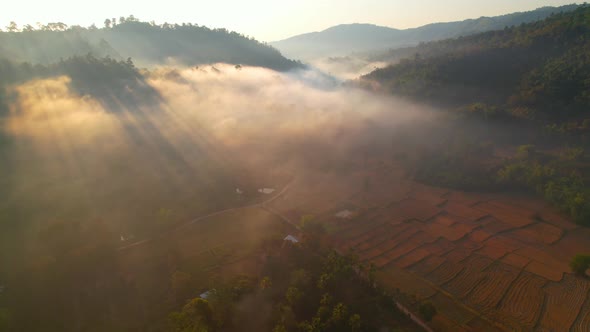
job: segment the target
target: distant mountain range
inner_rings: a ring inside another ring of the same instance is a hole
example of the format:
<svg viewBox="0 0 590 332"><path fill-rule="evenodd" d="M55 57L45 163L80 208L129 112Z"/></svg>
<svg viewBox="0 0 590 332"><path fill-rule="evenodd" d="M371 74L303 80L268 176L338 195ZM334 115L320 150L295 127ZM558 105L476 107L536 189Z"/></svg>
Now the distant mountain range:
<svg viewBox="0 0 590 332"><path fill-rule="evenodd" d="M362 53L380 51L388 49L412 46L424 42L469 35L537 21L544 19L555 13L574 11L579 5L573 4L559 7L544 7L532 11L516 13L493 17L484 17L455 22L429 24L421 27L402 30L370 24L345 24L332 27L320 32L314 32L299 35L283 40L270 43L288 57L297 59L308 60L332 56L341 56L356 53Z"/></svg>

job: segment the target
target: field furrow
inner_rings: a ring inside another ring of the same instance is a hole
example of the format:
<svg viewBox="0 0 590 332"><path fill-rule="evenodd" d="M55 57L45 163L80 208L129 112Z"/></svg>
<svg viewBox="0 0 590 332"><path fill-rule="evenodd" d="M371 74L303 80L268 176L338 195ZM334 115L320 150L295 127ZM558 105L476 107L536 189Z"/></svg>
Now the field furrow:
<svg viewBox="0 0 590 332"><path fill-rule="evenodd" d="M492 317L504 322L517 322L518 326L526 327L529 330L533 328L541 315L541 310L544 302L545 294L542 290L547 281L546 280L528 272L522 272L512 284L498 306L497 313L497 317Z"/></svg>
<svg viewBox="0 0 590 332"><path fill-rule="evenodd" d="M590 282L583 278L575 276L571 274L566 274L561 282L551 282L543 288L547 301L538 327L538 331L567 331L572 326L578 315L586 299L590 286Z"/></svg>

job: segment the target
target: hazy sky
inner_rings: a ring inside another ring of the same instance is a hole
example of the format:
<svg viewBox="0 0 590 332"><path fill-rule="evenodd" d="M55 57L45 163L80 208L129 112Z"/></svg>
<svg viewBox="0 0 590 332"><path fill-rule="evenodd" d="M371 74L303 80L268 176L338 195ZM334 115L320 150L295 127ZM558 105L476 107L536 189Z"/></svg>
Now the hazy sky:
<svg viewBox="0 0 590 332"><path fill-rule="evenodd" d="M28 24L58 22L88 26L93 23L102 26L105 18L133 15L146 21L177 23L190 22L211 27L222 27L240 32L264 41L274 41L302 33L322 30L331 26L343 23L371 23L398 28L414 27L430 23L498 15L518 11L531 10L542 6L570 4L573 0L321 0L168 0L164 1L138 0L107 0L93 1L71 0L16 0L3 7L0 19L0 27L5 27L9 21L16 21L19 25Z"/></svg>

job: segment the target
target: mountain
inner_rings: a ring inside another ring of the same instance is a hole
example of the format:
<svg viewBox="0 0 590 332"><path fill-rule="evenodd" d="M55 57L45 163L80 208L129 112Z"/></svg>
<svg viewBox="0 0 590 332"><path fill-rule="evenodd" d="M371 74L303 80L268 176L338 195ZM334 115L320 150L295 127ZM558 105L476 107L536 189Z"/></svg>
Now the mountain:
<svg viewBox="0 0 590 332"><path fill-rule="evenodd" d="M264 67L283 71L298 67L302 65L286 58L272 47L237 33L222 29L214 29L190 24L176 25L167 24L161 25L138 21L131 17L116 25L109 24L100 30L95 27L85 28L77 26L69 27L62 24L50 24L37 30L29 26L20 31L0 32L0 54L7 59L46 65L74 56L84 56L88 54L100 58L107 56L119 60L124 60L131 57L135 63L144 66L163 64L180 64L190 66L220 62Z"/></svg>
<svg viewBox="0 0 590 332"><path fill-rule="evenodd" d="M385 93L404 97L450 110L447 114L455 123L452 138L417 159L415 175L419 181L439 186L476 190L495 190L502 187L506 190L530 192L553 204L579 224L590 226L590 169L586 152L590 146L590 6L584 5L572 12L556 14L542 21L466 37L428 43L414 48L414 55L388 67L376 70L356 81L362 86ZM514 153L504 154L495 151L510 151ZM468 147L475 142L478 148Z"/></svg>
<svg viewBox="0 0 590 332"><path fill-rule="evenodd" d="M587 117L590 106L590 35L590 7L582 6L572 12L553 15L545 20L496 31L487 32L471 36L422 44L407 52L414 55L388 67L376 70L360 78L363 83L394 94L409 96L420 100L459 107L475 103L490 104L508 115L532 120L569 121Z"/></svg>
<svg viewBox="0 0 590 332"><path fill-rule="evenodd" d="M299 35L283 40L270 43L288 57L299 59L310 60L317 58L332 56L341 56L353 53L373 52L390 48L397 48L411 46L424 42L470 35L482 32L502 29L508 27L541 20L555 13L572 11L579 5L567 5L559 7L544 7L532 11L515 13L493 17L484 17L456 22L440 23L431 24L416 28L401 30L369 24L347 24L335 26L320 32L315 32Z"/></svg>
<svg viewBox="0 0 590 332"><path fill-rule="evenodd" d="M270 43L275 47L285 53L299 59L309 59L319 57L345 54L359 50L368 50L379 49L383 45L388 45L394 43L396 38L400 38L403 33L401 30L370 24L346 24L335 26L319 32L314 32L295 36L284 40Z"/></svg>

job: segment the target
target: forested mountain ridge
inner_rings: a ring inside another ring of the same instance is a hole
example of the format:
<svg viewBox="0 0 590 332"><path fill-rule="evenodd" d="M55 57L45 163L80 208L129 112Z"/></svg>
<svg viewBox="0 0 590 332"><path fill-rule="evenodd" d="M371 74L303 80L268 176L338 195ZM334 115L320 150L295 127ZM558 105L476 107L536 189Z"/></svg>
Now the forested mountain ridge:
<svg viewBox="0 0 590 332"><path fill-rule="evenodd" d="M84 56L75 56L47 65L24 63L17 63L0 58L0 119L6 115L8 104L14 101L18 94L10 87L37 79L55 78L62 76L68 77L71 89L80 96L91 96L103 104L108 111L116 112L123 108L132 109L148 104L153 104L159 97L157 92L145 82L145 78L135 66L132 60L119 61L109 57L98 58L88 54Z"/></svg>
<svg viewBox="0 0 590 332"><path fill-rule="evenodd" d="M315 32L294 36L290 38L271 43L287 56L295 58L310 59L328 56L340 56L354 53L375 52L381 50L412 46L417 45L418 43L470 35L541 20L555 13L572 11L576 9L579 5L568 5L559 7L543 7L532 11L515 13L492 17L483 17L455 22L435 23L416 28L401 30L369 24L344 24L329 28L320 32Z"/></svg>
<svg viewBox="0 0 590 332"><path fill-rule="evenodd" d="M378 83L379 88L395 94L406 95L446 105L460 106L478 102L501 106L514 116L536 119L567 120L585 115L590 103L590 80L590 7L584 6L573 12L554 15L543 21L486 33L424 44L409 50L413 55L397 64L380 69L362 77L361 81L371 84Z"/></svg>
<svg viewBox="0 0 590 332"><path fill-rule="evenodd" d="M497 190L511 192L518 190L533 192L549 201L571 216L578 223L586 225L590 224L590 165L587 153L590 141L590 7L585 5L572 12L554 15L542 21L472 36L429 43L413 49L413 56L382 69L378 69L360 78L357 83L368 88L436 105L450 110L449 114L457 120L451 138L422 156L415 171L415 178L426 183L472 190ZM515 151L507 155L496 151ZM478 130L469 130L476 122Z"/></svg>
<svg viewBox="0 0 590 332"><path fill-rule="evenodd" d="M98 58L109 56L115 59L124 60L130 57L139 65L144 66L173 63L191 66L218 62L265 67L282 71L300 67L299 63L285 58L276 49L255 40L225 29L210 29L206 27L190 24L169 24L157 25L153 23L141 22L131 16L119 19L119 24L113 24L116 20L105 20L105 27L99 29L94 26L87 28L78 26L68 27L64 24L53 23L36 29L29 25L19 29L16 24L11 24L5 32L0 33L0 51L4 58L37 64L50 64L69 57L90 54Z"/></svg>

